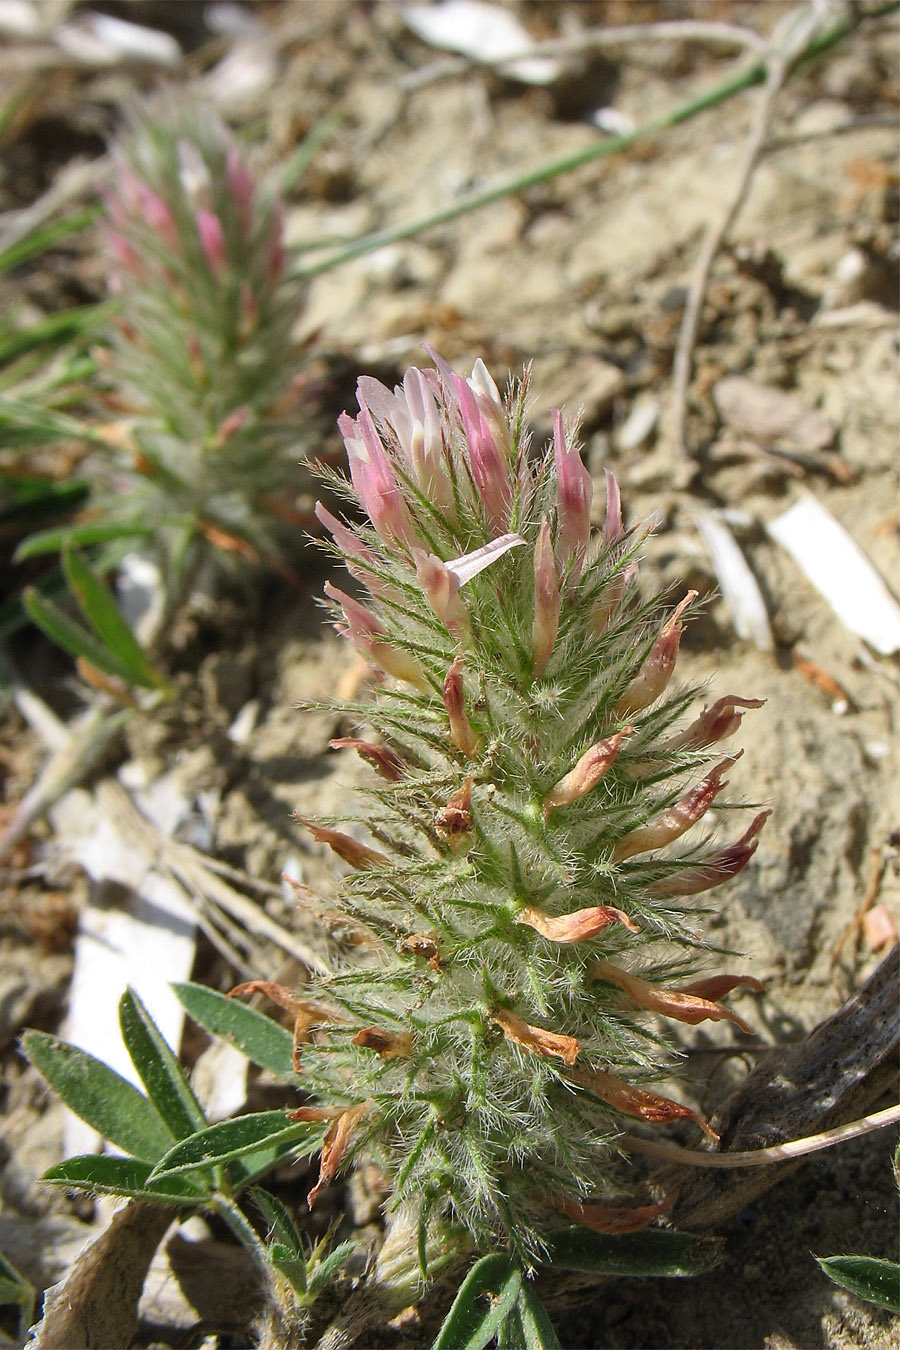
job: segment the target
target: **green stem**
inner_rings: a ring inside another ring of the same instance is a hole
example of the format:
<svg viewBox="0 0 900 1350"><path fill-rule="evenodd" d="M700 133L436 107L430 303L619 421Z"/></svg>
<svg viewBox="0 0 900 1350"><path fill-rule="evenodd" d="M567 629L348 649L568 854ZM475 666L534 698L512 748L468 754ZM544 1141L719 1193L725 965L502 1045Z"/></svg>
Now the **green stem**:
<svg viewBox="0 0 900 1350"><path fill-rule="evenodd" d="M292 276L300 278L313 277L351 260L416 235L580 167L623 151L643 140L681 124L729 99L739 92L764 82L768 67L767 57L761 56L754 59L720 83L670 112L651 120L629 133L609 138L501 181L482 191L466 195L454 203L404 225L390 227L361 236L326 258L298 269ZM864 20L881 18L900 7L900 0L888 0L867 14L847 13L807 44L791 64L791 74L823 54L855 30Z"/></svg>

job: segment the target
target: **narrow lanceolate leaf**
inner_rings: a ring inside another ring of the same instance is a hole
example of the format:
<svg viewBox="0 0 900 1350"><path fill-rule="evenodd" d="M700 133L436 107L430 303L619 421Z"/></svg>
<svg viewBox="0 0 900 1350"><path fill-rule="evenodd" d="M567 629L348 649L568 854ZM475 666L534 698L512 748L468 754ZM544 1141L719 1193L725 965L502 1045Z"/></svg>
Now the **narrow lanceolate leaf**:
<svg viewBox="0 0 900 1350"><path fill-rule="evenodd" d="M254 1202L262 1213L268 1227L267 1240L278 1243L295 1253L302 1252L303 1248L301 1236L287 1208L277 1197L260 1187L254 1187L250 1193Z"/></svg>
<svg viewBox="0 0 900 1350"><path fill-rule="evenodd" d="M210 1188L195 1180L177 1176L160 1181L151 1180L152 1163L114 1155L85 1155L68 1159L52 1168L42 1177L43 1181L76 1190L84 1190L94 1193L116 1195L160 1203L183 1205L201 1205L208 1199Z"/></svg>
<svg viewBox="0 0 900 1350"><path fill-rule="evenodd" d="M123 1038L132 1060L152 1102L176 1139L182 1139L206 1128L208 1122L174 1054L165 1041L137 994L129 988L119 1002L119 1020Z"/></svg>
<svg viewBox="0 0 900 1350"><path fill-rule="evenodd" d="M432 1350L483 1350L495 1337L518 1298L522 1283L521 1268L505 1253L492 1253L477 1261L462 1284L433 1345Z"/></svg>
<svg viewBox="0 0 900 1350"><path fill-rule="evenodd" d="M558 1269L584 1271L613 1276L632 1276L677 1277L703 1274L719 1263L723 1254L722 1239L702 1237L669 1229L649 1229L639 1232L610 1236L586 1231L578 1227L559 1231L550 1235L544 1260L546 1265Z"/></svg>
<svg viewBox="0 0 900 1350"><path fill-rule="evenodd" d="M212 1125L175 1145L158 1162L154 1170L154 1177L188 1174L226 1163L252 1153L264 1146L271 1147L283 1145L288 1149L307 1154L315 1153L321 1146L325 1131L322 1127L304 1122L292 1123L281 1109L243 1116Z"/></svg>
<svg viewBox="0 0 900 1350"><path fill-rule="evenodd" d="M32 1320L35 1296L35 1290L29 1281L0 1253L0 1306L15 1304L19 1307L20 1332L22 1336Z"/></svg>
<svg viewBox="0 0 900 1350"><path fill-rule="evenodd" d="M60 551L65 544L80 545L89 545L121 540L146 538L153 533L148 527L101 521L65 525L36 532L23 541L16 550L15 560L19 562L30 558Z"/></svg>
<svg viewBox="0 0 900 1350"><path fill-rule="evenodd" d="M153 1163L171 1148L175 1138L150 1100L108 1066L88 1053L49 1034L31 1031L23 1037L24 1050L30 1060L70 1109L116 1146L144 1161Z"/></svg>
<svg viewBox="0 0 900 1350"><path fill-rule="evenodd" d="M29 587L23 592L22 603L32 621L56 643L77 658L83 658L102 671L129 683L141 683L134 678L130 667L119 659L114 652L79 623L73 620L52 600L33 587Z"/></svg>
<svg viewBox="0 0 900 1350"><path fill-rule="evenodd" d="M116 672L132 683L149 688L159 688L163 682L124 619L110 591L68 540L62 551L63 570L68 584L84 614L100 641L112 654L119 668Z"/></svg>
<svg viewBox="0 0 900 1350"><path fill-rule="evenodd" d="M301 1299L305 1299L307 1295L307 1269L306 1262L302 1255L298 1256L292 1249L279 1242L272 1242L268 1248L268 1257L274 1267L290 1285L293 1290Z"/></svg>
<svg viewBox="0 0 900 1350"><path fill-rule="evenodd" d="M308 1276L308 1288L310 1297L316 1297L330 1279L343 1269L349 1258L356 1249L356 1243L351 1240L347 1240L325 1254L314 1266Z"/></svg>
<svg viewBox="0 0 900 1350"><path fill-rule="evenodd" d="M204 1029L234 1045L254 1063L281 1077L290 1078L294 1075L292 1056L293 1039L291 1033L271 1018L214 990L195 984L174 984L173 989L186 1012Z"/></svg>
<svg viewBox="0 0 900 1350"><path fill-rule="evenodd" d="M561 1350L560 1342L544 1307L531 1286L524 1280L514 1312L516 1312L524 1350Z"/></svg>
<svg viewBox="0 0 900 1350"><path fill-rule="evenodd" d="M892 1260L855 1255L824 1258L815 1258L823 1272L836 1284L863 1299L886 1309L896 1315L900 1315L900 1265Z"/></svg>

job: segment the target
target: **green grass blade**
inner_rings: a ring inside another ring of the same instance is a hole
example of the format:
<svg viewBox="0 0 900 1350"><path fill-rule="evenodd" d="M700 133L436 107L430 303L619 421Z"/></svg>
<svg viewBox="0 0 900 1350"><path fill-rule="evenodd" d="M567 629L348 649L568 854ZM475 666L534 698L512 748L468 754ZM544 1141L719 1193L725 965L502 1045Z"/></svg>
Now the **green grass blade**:
<svg viewBox="0 0 900 1350"><path fill-rule="evenodd" d="M73 1111L112 1143L143 1161L153 1163L171 1148L174 1138L150 1100L107 1065L81 1049L46 1033L28 1031L23 1038L24 1049L29 1059L60 1097Z"/></svg>
<svg viewBox="0 0 900 1350"><path fill-rule="evenodd" d="M58 314L51 314L17 331L10 332L0 340L0 366L5 364L27 353L49 345L56 345L81 337L86 337L96 330L109 313L109 306L97 304L70 308Z"/></svg>
<svg viewBox="0 0 900 1350"><path fill-rule="evenodd" d="M201 985L184 983L172 985L176 995L189 1016L207 1031L233 1044L254 1063L284 1078L292 1078L294 1074L292 1059L293 1036L284 1027L257 1010Z"/></svg>
<svg viewBox="0 0 900 1350"><path fill-rule="evenodd" d="M5 271L54 246L62 240L82 230L95 219L99 211L99 207L89 207L30 232L24 237L0 251L0 272Z"/></svg>
<svg viewBox="0 0 900 1350"><path fill-rule="evenodd" d="M0 446L5 447L23 445L41 444L58 440L74 440L96 445L108 451L108 447L99 434L86 423L59 411L23 400L5 395L0 398Z"/></svg>
<svg viewBox="0 0 900 1350"><path fill-rule="evenodd" d="M136 1069L152 1102L176 1139L182 1139L206 1128L208 1123L175 1055L165 1041L140 999L131 988L122 995L119 1006L119 1020L123 1039Z"/></svg>
<svg viewBox="0 0 900 1350"><path fill-rule="evenodd" d="M44 530L31 535L20 544L15 553L16 562L59 551L66 545L90 545L122 539L137 539L148 538L154 531L149 527L116 523L87 522L80 524L70 524Z"/></svg>

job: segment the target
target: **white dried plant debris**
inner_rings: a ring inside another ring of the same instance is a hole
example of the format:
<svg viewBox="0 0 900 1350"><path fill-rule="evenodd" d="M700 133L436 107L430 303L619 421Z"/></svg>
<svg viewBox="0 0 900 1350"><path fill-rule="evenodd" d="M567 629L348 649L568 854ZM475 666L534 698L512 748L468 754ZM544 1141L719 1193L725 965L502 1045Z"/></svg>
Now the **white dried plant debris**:
<svg viewBox="0 0 900 1350"><path fill-rule="evenodd" d="M203 83L204 94L220 108L233 108L242 106L264 96L275 84L277 77L277 59L275 51L266 34L258 35L252 33L236 39L232 48L208 74Z"/></svg>
<svg viewBox="0 0 900 1350"><path fill-rule="evenodd" d="M136 61L156 66L175 67L180 63L182 56L180 45L171 34L107 14L83 10L74 20L59 27L55 35L57 44L70 55L86 64L109 65Z"/></svg>
<svg viewBox="0 0 900 1350"><path fill-rule="evenodd" d="M425 42L434 47L459 53L482 63L495 63L528 51L534 44L528 32L509 11L483 0L447 0L439 5L411 4L403 9L403 18L408 27ZM539 85L552 83L561 71L560 62L549 58L525 57L503 65L503 75L527 83Z"/></svg>
<svg viewBox="0 0 900 1350"><path fill-rule="evenodd" d="M46 36L62 18L68 6L54 6L46 0L41 5L35 0L0 0L0 33L19 39L32 39Z"/></svg>
<svg viewBox="0 0 900 1350"><path fill-rule="evenodd" d="M632 135L636 128L635 120L626 111L610 106L605 106L594 111L588 118L589 122L599 130L609 135L618 136Z"/></svg>
<svg viewBox="0 0 900 1350"><path fill-rule="evenodd" d="M156 866L150 852L137 847L110 809L114 802L81 790L68 794L52 814L56 835L68 857L84 868L92 882L88 903L80 915L65 1037L138 1086L139 1079L120 1035L117 1004L127 986L135 988L167 1042L177 1050L183 1028L183 1011L169 985L190 979L196 948L196 931L191 907L185 892L166 871ZM171 788L168 795L158 789L141 800L142 809L165 837L170 835L189 807ZM67 1154L95 1151L100 1139L91 1127L69 1114L64 1138Z"/></svg>
<svg viewBox="0 0 900 1350"><path fill-rule="evenodd" d="M722 420L735 435L753 440L763 445L785 445L808 452L826 449L835 439L835 427L829 418L820 411L808 407L800 398L743 376L725 376L713 386L713 400Z"/></svg>
<svg viewBox="0 0 900 1350"><path fill-rule="evenodd" d="M150 646L159 635L165 612L165 588L161 566L156 556L147 550L134 550L126 555L119 565L116 580L116 593L120 608L126 621L142 645Z"/></svg>
<svg viewBox="0 0 900 1350"><path fill-rule="evenodd" d="M786 512L767 526L768 533L790 554L808 579L824 597L844 625L883 656L900 651L900 606L877 571L854 540L829 511L810 495L805 495Z"/></svg>
<svg viewBox="0 0 900 1350"><path fill-rule="evenodd" d="M653 394L638 397L624 422L618 430L615 437L617 448L623 452L638 449L649 441L658 423L661 407L659 399Z"/></svg>
<svg viewBox="0 0 900 1350"><path fill-rule="evenodd" d="M760 651L773 651L774 643L765 602L757 582L741 550L720 514L699 508L695 513L696 525L710 555L719 585L730 613L735 631L740 638L751 641Z"/></svg>

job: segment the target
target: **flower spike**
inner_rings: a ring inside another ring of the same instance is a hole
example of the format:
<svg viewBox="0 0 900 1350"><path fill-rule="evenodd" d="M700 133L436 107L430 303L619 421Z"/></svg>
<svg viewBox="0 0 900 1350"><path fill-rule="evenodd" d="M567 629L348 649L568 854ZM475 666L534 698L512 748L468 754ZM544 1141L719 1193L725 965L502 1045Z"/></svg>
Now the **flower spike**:
<svg viewBox="0 0 900 1350"><path fill-rule="evenodd" d="M691 1120L712 1140L716 1134L696 1110L654 1090L672 1059L646 1025L651 1014L671 1028L723 1020L750 1029L723 1001L738 986L761 988L749 975L704 975L695 967L700 941L689 898L728 881L751 863L766 813L758 814L735 844L676 851L719 799L738 754L709 752L759 700L725 696L680 730L668 729L692 690L667 703L691 590L654 632L645 623L652 597L638 595L639 530L627 536L617 480L606 473L605 524L591 536L592 475L567 440L562 410L553 410L551 443L533 451L524 434L524 385L504 399L481 361L465 379L434 353L434 369L409 369L392 389L365 375L358 385L359 412L339 420L348 448L350 487L368 523L345 524L320 507L319 517L360 586L357 599L327 585L345 636L390 679L345 711L359 730L332 743L356 750L372 767L366 812L377 850L338 829L315 825L314 833L346 862L338 906L347 933L341 964L318 977L321 1002L349 1010L340 1022L315 1025L300 1047L312 1115L327 1131L314 1201L362 1131L392 1190L388 1205L454 1231L465 1228L478 1251L515 1250L526 1264L541 1261L553 1209L598 1232L633 1232L663 1214L669 1203L620 1205L604 1170L604 1150L623 1116L654 1124ZM671 958L679 948L684 975L673 989L635 973ZM425 1215L422 1196L443 1197Z"/></svg>

